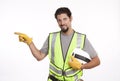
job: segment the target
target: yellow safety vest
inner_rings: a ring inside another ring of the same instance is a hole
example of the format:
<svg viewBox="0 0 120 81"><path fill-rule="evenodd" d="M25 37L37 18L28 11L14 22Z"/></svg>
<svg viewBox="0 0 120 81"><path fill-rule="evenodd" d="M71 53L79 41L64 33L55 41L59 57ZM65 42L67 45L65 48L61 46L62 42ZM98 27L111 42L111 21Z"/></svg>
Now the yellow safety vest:
<svg viewBox="0 0 120 81"><path fill-rule="evenodd" d="M63 57L61 42L60 32L56 32L54 33L50 33L49 36L49 49L48 53L50 61L49 74L54 76L56 78L60 80L61 81L75 81L79 79L81 78L79 77L81 77L83 73L82 70L75 70L70 67L68 63L69 59L70 61L70 56L71 56L73 51L75 48L79 48L82 49L84 47L84 43L85 35L80 33L74 32L74 33L71 40L67 53L65 59Z"/></svg>

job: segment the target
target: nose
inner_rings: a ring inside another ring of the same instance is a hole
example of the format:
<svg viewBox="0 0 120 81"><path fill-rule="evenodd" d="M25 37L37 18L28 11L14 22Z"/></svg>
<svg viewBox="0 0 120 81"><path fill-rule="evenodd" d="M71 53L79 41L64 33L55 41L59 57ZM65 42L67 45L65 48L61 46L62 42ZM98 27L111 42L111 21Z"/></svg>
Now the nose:
<svg viewBox="0 0 120 81"><path fill-rule="evenodd" d="M64 25L66 23L63 21L61 21L61 25Z"/></svg>

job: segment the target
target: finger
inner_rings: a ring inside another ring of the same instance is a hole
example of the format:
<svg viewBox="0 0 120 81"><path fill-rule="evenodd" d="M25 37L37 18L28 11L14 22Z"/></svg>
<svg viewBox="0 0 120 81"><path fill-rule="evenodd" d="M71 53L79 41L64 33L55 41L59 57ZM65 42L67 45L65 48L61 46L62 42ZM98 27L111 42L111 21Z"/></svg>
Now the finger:
<svg viewBox="0 0 120 81"><path fill-rule="evenodd" d="M14 32L14 34L19 35L23 35L23 33L18 32Z"/></svg>
<svg viewBox="0 0 120 81"><path fill-rule="evenodd" d="M68 64L71 65L72 65L73 62L69 61Z"/></svg>
<svg viewBox="0 0 120 81"><path fill-rule="evenodd" d="M74 60L74 56L71 56L71 60L73 61Z"/></svg>
<svg viewBox="0 0 120 81"><path fill-rule="evenodd" d="M22 37L20 35L19 37L19 41L23 42L24 41L26 40Z"/></svg>

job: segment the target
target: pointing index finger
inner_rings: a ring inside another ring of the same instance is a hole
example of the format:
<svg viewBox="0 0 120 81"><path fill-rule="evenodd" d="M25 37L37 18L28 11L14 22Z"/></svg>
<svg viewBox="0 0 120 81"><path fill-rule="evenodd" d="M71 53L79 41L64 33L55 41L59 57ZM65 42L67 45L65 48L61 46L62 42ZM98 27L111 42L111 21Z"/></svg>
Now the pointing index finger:
<svg viewBox="0 0 120 81"><path fill-rule="evenodd" d="M14 32L14 34L19 35L23 34L19 32Z"/></svg>

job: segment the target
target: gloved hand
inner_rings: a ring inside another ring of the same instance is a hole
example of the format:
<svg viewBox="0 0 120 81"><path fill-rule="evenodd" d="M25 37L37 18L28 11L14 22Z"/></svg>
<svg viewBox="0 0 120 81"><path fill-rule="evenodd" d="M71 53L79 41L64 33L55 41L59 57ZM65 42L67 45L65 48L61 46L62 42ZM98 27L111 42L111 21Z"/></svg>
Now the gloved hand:
<svg viewBox="0 0 120 81"><path fill-rule="evenodd" d="M27 43L25 44L30 45L31 41L32 43L32 38L29 37L25 34L19 32L15 32L14 34L19 35L19 41L22 42Z"/></svg>
<svg viewBox="0 0 120 81"><path fill-rule="evenodd" d="M77 60L74 56L71 56L71 58L69 62L68 63L73 69L77 70L81 70L82 63Z"/></svg>

